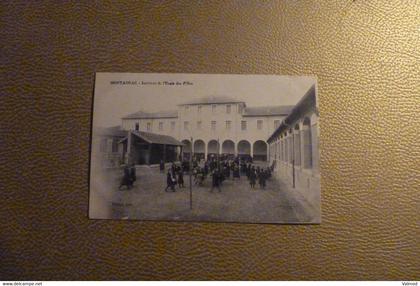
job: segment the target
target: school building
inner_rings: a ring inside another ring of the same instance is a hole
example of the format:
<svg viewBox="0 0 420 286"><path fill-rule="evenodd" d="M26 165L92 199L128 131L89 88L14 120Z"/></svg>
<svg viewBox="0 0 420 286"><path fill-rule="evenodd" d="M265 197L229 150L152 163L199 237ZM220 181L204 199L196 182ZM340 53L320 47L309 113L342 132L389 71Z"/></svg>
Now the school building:
<svg viewBox="0 0 420 286"><path fill-rule="evenodd" d="M162 160L169 162L185 159L189 159L192 154L197 159L206 158L220 154L232 157L250 157L256 160L275 162L279 176L285 177L293 184L301 185L305 181L307 185L311 185L318 166L318 119L314 85L295 106L268 106L250 107L243 101L223 96L211 96L187 102L176 106L176 109L157 112L148 112L141 110L123 117L121 125L109 128L96 128L93 133L93 143L99 145L103 166L117 166L123 163L146 164L157 164Z"/></svg>

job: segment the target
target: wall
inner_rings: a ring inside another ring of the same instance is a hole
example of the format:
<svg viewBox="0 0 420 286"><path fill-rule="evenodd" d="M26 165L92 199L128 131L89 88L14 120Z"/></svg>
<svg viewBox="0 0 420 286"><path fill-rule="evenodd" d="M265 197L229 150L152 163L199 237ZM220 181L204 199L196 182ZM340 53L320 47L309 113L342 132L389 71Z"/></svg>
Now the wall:
<svg viewBox="0 0 420 286"><path fill-rule="evenodd" d="M148 119L122 119L122 129L127 130L135 130L136 124L137 122L139 125L139 131L149 132L177 137L179 133L179 125L178 118L152 118ZM161 121L163 124L163 130L159 130L159 124ZM171 122L175 122L175 127L172 131L171 126ZM151 129L150 131L147 130L147 124L150 123Z"/></svg>
<svg viewBox="0 0 420 286"><path fill-rule="evenodd" d="M420 4L415 1L346 1L195 2L187 1L138 3L109 1L76 3L1 1L2 79L0 86L0 190L0 248L1 252L0 275L3 279L264 279L418 279L420 262L419 194L420 179L418 166L420 117L416 108L420 104L419 69L420 48L418 35ZM321 154L322 224L314 226L110 221L88 219L89 147L94 71L125 72L165 72L316 75L318 79Z"/></svg>
<svg viewBox="0 0 420 286"><path fill-rule="evenodd" d="M278 119L280 123L285 116L243 116L239 113L238 104L230 103L231 107L231 113L226 113L226 108L227 104L211 104L187 105L177 106L179 117L175 118L133 119L122 119L122 126L124 130L134 130L137 122L139 125L139 130L172 136L179 141L188 140L192 137L194 141L199 140L203 140L207 149L209 141L219 139L221 146L225 140L232 140L235 144L236 149L239 141L246 140L253 146L254 142L261 140L266 141L274 131L274 121ZM246 130L241 129L241 121L247 121L247 126ZM257 129L257 121L262 120L262 129ZM231 121L231 129L226 129L226 121ZM212 121L216 121L216 129L212 131ZM159 122L163 122L163 130L158 130ZM184 122L188 122L188 130L184 130ZM175 129L171 130L171 122L175 122ZM151 131L147 130L147 123L151 123ZM201 129L198 129L197 122L201 120ZM213 105L217 106L214 113L212 107ZM198 106L202 106L200 112L198 112Z"/></svg>

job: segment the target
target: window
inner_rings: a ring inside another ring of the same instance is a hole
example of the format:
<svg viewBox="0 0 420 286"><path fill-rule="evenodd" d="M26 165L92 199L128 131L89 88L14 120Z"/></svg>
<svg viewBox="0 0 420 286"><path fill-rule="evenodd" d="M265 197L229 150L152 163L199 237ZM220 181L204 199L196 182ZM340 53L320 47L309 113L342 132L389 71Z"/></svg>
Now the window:
<svg viewBox="0 0 420 286"><path fill-rule="evenodd" d="M185 131L189 130L189 123L190 122L186 121L184 123L184 130L187 130Z"/></svg>
<svg viewBox="0 0 420 286"><path fill-rule="evenodd" d="M139 122L135 123L135 130L138 131L139 129L139 123L137 123Z"/></svg>
<svg viewBox="0 0 420 286"><path fill-rule="evenodd" d="M238 113L241 114L243 110L243 107L240 103L238 106Z"/></svg>
<svg viewBox="0 0 420 286"><path fill-rule="evenodd" d="M202 121L197 121L197 129L200 130L201 130L202 125Z"/></svg>
<svg viewBox="0 0 420 286"><path fill-rule="evenodd" d="M263 121L261 120L257 120L257 129L260 130L263 128Z"/></svg>
<svg viewBox="0 0 420 286"><path fill-rule="evenodd" d="M174 131L175 129L175 121L172 121L171 124L171 131Z"/></svg>
<svg viewBox="0 0 420 286"><path fill-rule="evenodd" d="M147 131L151 131L152 130L152 126L151 122L148 122L147 125Z"/></svg>
<svg viewBox="0 0 420 286"><path fill-rule="evenodd" d="M226 113L229 114L231 113L231 105L227 105L226 108Z"/></svg>
<svg viewBox="0 0 420 286"><path fill-rule="evenodd" d="M277 129L278 128L280 124L280 120L274 120L274 129Z"/></svg>
<svg viewBox="0 0 420 286"><path fill-rule="evenodd" d="M163 129L163 122L159 122L159 131L162 131Z"/></svg>
<svg viewBox="0 0 420 286"><path fill-rule="evenodd" d="M212 105L212 113L215 113L216 111L216 105Z"/></svg>
<svg viewBox="0 0 420 286"><path fill-rule="evenodd" d="M226 121L226 129L229 130L231 129L231 121Z"/></svg>
<svg viewBox="0 0 420 286"><path fill-rule="evenodd" d="M200 104L198 107L198 113L201 113L202 106Z"/></svg>
<svg viewBox="0 0 420 286"><path fill-rule="evenodd" d="M216 130L216 121L212 121L211 124L211 128L212 130Z"/></svg>
<svg viewBox="0 0 420 286"><path fill-rule="evenodd" d="M247 121L241 121L241 130L246 130L247 128Z"/></svg>
<svg viewBox="0 0 420 286"><path fill-rule="evenodd" d="M189 110L189 106L187 105L185 105L185 110L188 111Z"/></svg>

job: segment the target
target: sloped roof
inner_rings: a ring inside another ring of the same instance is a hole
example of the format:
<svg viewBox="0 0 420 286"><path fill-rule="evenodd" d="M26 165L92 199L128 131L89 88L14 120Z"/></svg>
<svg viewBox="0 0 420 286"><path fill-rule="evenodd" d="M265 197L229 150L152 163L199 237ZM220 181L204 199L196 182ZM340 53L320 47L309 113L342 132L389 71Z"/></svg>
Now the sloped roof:
<svg viewBox="0 0 420 286"><path fill-rule="evenodd" d="M183 146L183 143L170 136L166 135L162 135L154 133L149 132L137 131L131 131L133 135L134 135L142 139L151 144L163 144L168 145Z"/></svg>
<svg viewBox="0 0 420 286"><path fill-rule="evenodd" d="M277 135L286 130L298 120L300 116L309 110L313 110L317 113L317 103L315 85L312 85L305 94L293 108L288 116L284 118L279 126L272 134L268 139L267 142L272 142Z"/></svg>
<svg viewBox="0 0 420 286"><path fill-rule="evenodd" d="M168 110L166 111L152 112L148 112L140 111L130 114L122 118L123 119L144 119L163 118L177 118L178 116L178 112L175 110Z"/></svg>
<svg viewBox="0 0 420 286"><path fill-rule="evenodd" d="M243 101L237 100L237 99L225 96L208 96L206 97L202 97L188 101L179 105L187 105L206 104L211 104L230 103L243 103Z"/></svg>
<svg viewBox="0 0 420 286"><path fill-rule="evenodd" d="M246 107L244 110L243 116L268 116L281 115L285 116L289 114L292 110L294 106L263 106L259 107Z"/></svg>
<svg viewBox="0 0 420 286"><path fill-rule="evenodd" d="M111 127L103 128L105 127L99 127L95 128L95 133L100 136L107 136L124 137L128 135L127 131L123 130L122 130L120 126L115 126Z"/></svg>

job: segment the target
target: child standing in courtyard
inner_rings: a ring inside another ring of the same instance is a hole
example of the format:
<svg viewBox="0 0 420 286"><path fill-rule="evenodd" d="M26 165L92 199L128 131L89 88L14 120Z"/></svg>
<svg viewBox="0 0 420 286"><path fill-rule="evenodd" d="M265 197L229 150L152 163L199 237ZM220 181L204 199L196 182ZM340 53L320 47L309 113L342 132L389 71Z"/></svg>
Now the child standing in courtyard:
<svg viewBox="0 0 420 286"><path fill-rule="evenodd" d="M255 188L256 180L257 176L254 168L253 167L250 171L250 176L249 176L251 188Z"/></svg>
<svg viewBox="0 0 420 286"><path fill-rule="evenodd" d="M169 187L174 193L175 191L176 180L173 174L171 169L169 169L167 173L167 185L165 189L165 192L167 192Z"/></svg>
<svg viewBox="0 0 420 286"><path fill-rule="evenodd" d="M181 187L184 188L184 182L183 175L183 171L181 168L178 172L178 185L180 189Z"/></svg>

